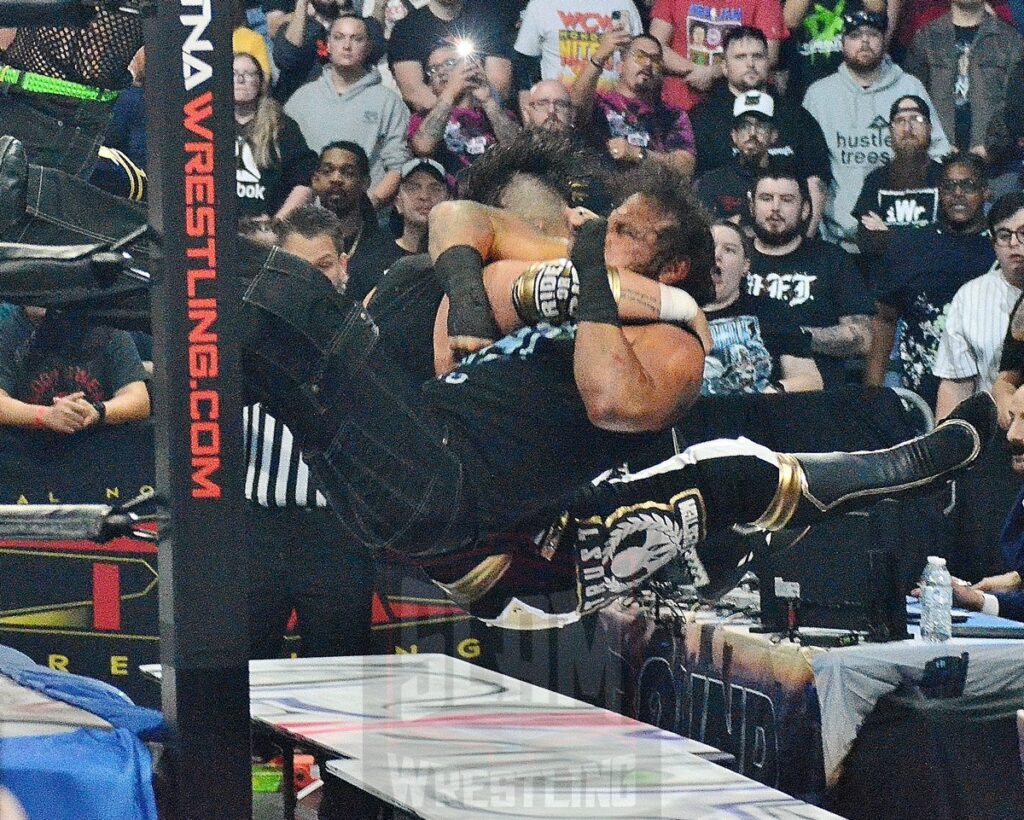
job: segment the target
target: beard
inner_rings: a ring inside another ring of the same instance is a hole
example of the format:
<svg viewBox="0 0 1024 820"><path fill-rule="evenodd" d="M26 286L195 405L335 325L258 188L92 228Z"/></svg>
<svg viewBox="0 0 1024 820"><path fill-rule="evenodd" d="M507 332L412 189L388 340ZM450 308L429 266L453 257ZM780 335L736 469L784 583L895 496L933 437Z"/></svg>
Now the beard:
<svg viewBox="0 0 1024 820"><path fill-rule="evenodd" d="M344 216L359 207L360 196L344 190L328 189L322 192L318 192L318 195L321 207L334 213L339 217Z"/></svg>
<svg viewBox="0 0 1024 820"><path fill-rule="evenodd" d="M883 60L885 55L884 51L879 52L877 56L873 55L870 57L863 55L858 51L851 57L846 59L849 68L857 72L864 73L868 73L873 71L878 68Z"/></svg>
<svg viewBox="0 0 1024 820"><path fill-rule="evenodd" d="M771 231L765 228L758 222L754 221L752 225L753 232L758 239L767 246L776 247L784 246L802 234L803 226L800 224L787 228L780 232Z"/></svg>

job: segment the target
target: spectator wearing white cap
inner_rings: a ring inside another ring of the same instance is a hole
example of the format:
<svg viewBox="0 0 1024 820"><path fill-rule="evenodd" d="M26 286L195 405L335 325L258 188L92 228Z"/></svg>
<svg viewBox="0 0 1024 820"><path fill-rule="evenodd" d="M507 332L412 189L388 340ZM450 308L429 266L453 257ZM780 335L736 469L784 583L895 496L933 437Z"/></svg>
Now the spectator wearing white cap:
<svg viewBox="0 0 1024 820"><path fill-rule="evenodd" d="M697 181L697 192L701 201L714 217L739 222L748 217L747 197L759 169L764 168L768 162L770 148L775 144L779 133L774 119L775 105L772 96L764 92L753 90L736 96L733 107L733 121L729 136L736 153L731 161L702 175Z"/></svg>
<svg viewBox="0 0 1024 820"><path fill-rule="evenodd" d="M433 207L449 198L450 191L445 170L435 159L419 158L408 161L404 166L391 220L391 231L396 236L395 243L403 256L426 252L428 237L428 217Z"/></svg>

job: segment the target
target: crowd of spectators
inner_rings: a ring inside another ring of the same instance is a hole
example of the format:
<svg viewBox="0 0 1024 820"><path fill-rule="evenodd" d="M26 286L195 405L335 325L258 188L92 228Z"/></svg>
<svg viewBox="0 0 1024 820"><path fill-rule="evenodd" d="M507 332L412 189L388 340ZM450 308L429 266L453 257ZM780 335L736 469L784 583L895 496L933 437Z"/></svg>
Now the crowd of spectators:
<svg viewBox="0 0 1024 820"><path fill-rule="evenodd" d="M1023 378L1020 367L1001 373L1000 349L1010 314L1024 284L1024 200L1020 193L1024 135L1024 22L1004 4L972 0L840 0L812 4L805 0L524 0L497 3L479 0L264 0L263 5L237 3L234 47L237 191L243 231L270 244L288 236L300 253L359 300L370 294L397 260L427 250L430 209L465 192L467 173L497 145L509 145L523 130L565 133L600 173L588 190L571 192L570 202L604 212L608 180L643 163L662 163L685 175L715 222L716 294L708 312L714 343L705 374L705 394L822 390L853 382L904 387L919 393L940 417L972 390L995 388L1004 424L1011 422L1010 397ZM29 309L6 309L0 324L0 423L72 435L92 425L142 418L149 414L143 343L119 332L67 328ZM135 200L145 197L145 60L141 51L129 65L134 83L119 94L92 181ZM9 30L0 36L0 60L41 71L44 61ZM331 242L319 246L301 228L330 225ZM276 441L273 420L260 416L259 429Z"/></svg>

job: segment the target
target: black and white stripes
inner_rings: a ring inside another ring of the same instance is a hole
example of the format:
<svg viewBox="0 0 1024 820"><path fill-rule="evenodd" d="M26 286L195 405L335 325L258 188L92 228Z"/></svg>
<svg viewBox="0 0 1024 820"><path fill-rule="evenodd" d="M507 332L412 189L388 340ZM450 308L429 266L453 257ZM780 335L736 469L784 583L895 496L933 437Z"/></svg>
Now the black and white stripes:
<svg viewBox="0 0 1024 820"><path fill-rule="evenodd" d="M264 507L327 507L326 497L318 490L313 476L287 427L272 416L259 404L243 408L243 422L245 438L245 463L246 467L245 494L247 500Z"/></svg>

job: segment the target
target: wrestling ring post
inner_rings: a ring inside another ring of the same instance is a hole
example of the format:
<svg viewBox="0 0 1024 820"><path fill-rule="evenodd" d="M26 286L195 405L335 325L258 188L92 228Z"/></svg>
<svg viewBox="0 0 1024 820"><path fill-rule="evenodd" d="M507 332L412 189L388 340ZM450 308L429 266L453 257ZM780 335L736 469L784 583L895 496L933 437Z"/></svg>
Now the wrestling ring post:
<svg viewBox="0 0 1024 820"><path fill-rule="evenodd" d="M66 26L71 19L82 19L81 6L105 5L144 16L148 87L159 92L146 95L150 225L163 244L152 270L152 321L154 341L154 415L156 431L156 483L161 495L161 512L155 516L97 505L65 507L0 507L0 538L80 537L103 541L118 534L153 538L152 523L158 524L160 640L163 712L171 730L165 758L171 760L165 798L175 817L191 820L251 818L251 793L246 550L241 510L242 476L241 404L238 349L230 331L241 293L237 273L237 213L234 156L232 13L225 0L0 0L0 26Z"/></svg>

